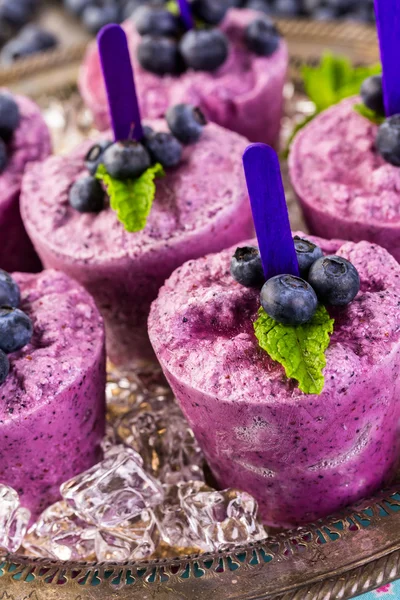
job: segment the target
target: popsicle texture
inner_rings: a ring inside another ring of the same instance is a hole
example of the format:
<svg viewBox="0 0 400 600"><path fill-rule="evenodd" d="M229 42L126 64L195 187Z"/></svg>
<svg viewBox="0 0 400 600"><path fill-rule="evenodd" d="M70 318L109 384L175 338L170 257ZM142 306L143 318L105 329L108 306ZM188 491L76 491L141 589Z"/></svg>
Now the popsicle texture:
<svg viewBox="0 0 400 600"><path fill-rule="evenodd" d="M151 302L156 298L159 288L174 270L187 260L201 256L210 251L218 251L252 234L253 230L250 206L245 188L241 159L248 140L213 124L207 124L199 142L185 147L181 164L175 169L168 169L165 177L157 180L156 197L145 229L136 233L128 233L109 207L98 214L79 213L68 204L68 193L73 181L87 173L84 166L84 157L93 142L86 142L68 157L54 157L29 169L24 180L22 199L22 210L24 222L38 253L46 266L62 270L80 282L93 296L105 320L108 355L115 364L126 364L135 359L154 358L148 336L146 324ZM165 121L148 122L157 131L166 130Z"/></svg>
<svg viewBox="0 0 400 600"><path fill-rule="evenodd" d="M33 519L60 497L59 487L62 482L90 467L101 459L100 443L104 434L105 402L105 359L103 322L93 300L82 287L60 272L45 271L37 275L15 273L14 277L21 289L22 296L21 307L33 321L34 333L31 343L20 351L9 355L11 365L10 374L0 388L0 482L9 485L19 493L22 506L31 509Z"/></svg>
<svg viewBox="0 0 400 600"><path fill-rule="evenodd" d="M288 64L288 52L286 42L282 40L276 52L271 57L262 57L250 52L244 45L244 32L247 25L260 15L256 11L231 9L220 27L230 39L230 53L224 65L214 73L188 71L180 76L157 76L141 68L137 59L137 47L141 39L131 20L125 22L124 27L128 37L142 117L157 118L164 116L169 106L183 102L188 102L200 107L209 120L243 135L251 141L258 141L276 145L278 139L283 108L283 90ZM80 90L86 104L93 112L97 127L102 130L107 129L110 124L106 95L97 47L94 42L89 48L82 66L79 80Z"/></svg>
<svg viewBox="0 0 400 600"><path fill-rule="evenodd" d="M29 162L45 159L51 152L50 134L37 106L28 98L20 96L14 96L20 110L21 119L20 124L8 146L8 153L9 159L7 167L0 176L0 267L10 272L15 270L28 271L36 271L40 269L40 262L27 235L20 216L19 200L22 178L25 167Z"/></svg>
<svg viewBox="0 0 400 600"><path fill-rule="evenodd" d="M361 100L351 97L319 115L296 136L289 157L290 178L300 201L308 225L312 233L325 237L339 237L356 241L367 240L385 247L400 262L400 169L384 161L375 149L377 126L357 113L352 107Z"/></svg>
<svg viewBox="0 0 400 600"><path fill-rule="evenodd" d="M400 317L398 308L400 300L400 266L384 249L366 242L356 244L310 238L322 246L325 253L336 253L352 261L360 273L361 291L353 303L344 309L331 311L336 320L332 342L326 353L325 386L321 395L306 395L291 381L285 377L283 368L259 348L252 326L259 306L259 292L244 288L234 281L228 270L234 248L187 263L173 273L152 305L149 321L150 338L161 365L221 487L233 486L251 493L259 502L261 514L266 523L277 526L293 526L311 521L328 514L373 492L394 475L399 462L400 440L397 429L400 416Z"/></svg>

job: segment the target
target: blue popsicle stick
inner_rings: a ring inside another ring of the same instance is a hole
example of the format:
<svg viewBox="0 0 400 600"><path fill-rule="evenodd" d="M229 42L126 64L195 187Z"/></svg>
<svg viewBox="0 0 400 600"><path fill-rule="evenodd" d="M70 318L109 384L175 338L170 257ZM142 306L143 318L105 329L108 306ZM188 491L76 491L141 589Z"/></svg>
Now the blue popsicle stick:
<svg viewBox="0 0 400 600"><path fill-rule="evenodd" d="M400 0L375 0L375 7L376 19L380 50L383 73L383 87L385 112L387 117L400 113L400 70L399 66L400 54Z"/></svg>
<svg viewBox="0 0 400 600"><path fill-rule="evenodd" d="M178 0L181 18L187 30L194 28L194 23L191 11L189 4L187 0Z"/></svg>
<svg viewBox="0 0 400 600"><path fill-rule="evenodd" d="M102 28L97 38L103 75L106 88L113 132L115 141L134 139L138 141L142 139L143 135L139 105L135 86L133 70L130 58L126 34L120 26L115 24L109 24Z"/></svg>
<svg viewBox="0 0 400 600"><path fill-rule="evenodd" d="M299 270L297 257L290 227L288 212L277 153L270 147L264 144L258 143L248 146L243 155L243 162L247 184L263 268L266 279L281 274L299 275Z"/></svg>

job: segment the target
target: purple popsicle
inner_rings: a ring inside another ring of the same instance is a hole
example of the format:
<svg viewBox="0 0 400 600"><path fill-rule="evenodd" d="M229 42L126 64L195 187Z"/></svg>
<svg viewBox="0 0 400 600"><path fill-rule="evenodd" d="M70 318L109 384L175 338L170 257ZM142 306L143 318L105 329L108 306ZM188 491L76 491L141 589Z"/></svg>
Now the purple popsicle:
<svg viewBox="0 0 400 600"><path fill-rule="evenodd" d="M299 276L298 263L290 226L288 212L280 169L278 157L275 151L267 145L258 143L248 146L243 155L243 162L248 190L264 273L267 279L280 274L288 274Z"/></svg>
<svg viewBox="0 0 400 600"><path fill-rule="evenodd" d="M185 26L188 30L193 28L194 27L194 23L189 4L187 0L178 0L179 8L182 21L183 21Z"/></svg>
<svg viewBox="0 0 400 600"><path fill-rule="evenodd" d="M387 117L400 113L400 86L399 65L398 65L400 49L400 0L375 0L375 9L378 35L383 73L383 87L385 111Z"/></svg>
<svg viewBox="0 0 400 600"><path fill-rule="evenodd" d="M115 24L109 24L102 28L97 37L103 75L105 83L112 126L115 141L133 139L140 141L143 135L139 105L135 87L133 70L130 58L126 34L120 26Z"/></svg>

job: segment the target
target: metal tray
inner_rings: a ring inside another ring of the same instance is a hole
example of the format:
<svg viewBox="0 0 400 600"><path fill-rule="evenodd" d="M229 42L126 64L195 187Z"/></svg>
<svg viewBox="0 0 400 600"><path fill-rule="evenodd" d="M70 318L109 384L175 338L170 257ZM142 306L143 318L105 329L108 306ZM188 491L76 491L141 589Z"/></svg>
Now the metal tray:
<svg viewBox="0 0 400 600"><path fill-rule="evenodd" d="M15 555L0 556L0 600L101 600L105 599L132 600L319 600L348 599L400 578L400 484L335 515L302 528L272 535L265 541L237 548L233 551L154 560L131 564L64 563ZM86 38L61 49L22 61L11 68L0 71L0 86L8 86L15 92L27 94L37 99L51 120L51 111L65 120L56 136L56 149L65 150L65 137L72 146L82 133L87 134L91 127L77 97L75 84L78 68L86 47ZM291 79L298 84L300 64L317 62L322 51L327 48L336 53L347 55L356 63L373 63L379 58L374 28L352 23L320 23L303 20L281 20L278 24L289 43L291 58ZM293 226L301 226L301 218L289 189L287 190ZM293 96L287 119L293 118Z"/></svg>

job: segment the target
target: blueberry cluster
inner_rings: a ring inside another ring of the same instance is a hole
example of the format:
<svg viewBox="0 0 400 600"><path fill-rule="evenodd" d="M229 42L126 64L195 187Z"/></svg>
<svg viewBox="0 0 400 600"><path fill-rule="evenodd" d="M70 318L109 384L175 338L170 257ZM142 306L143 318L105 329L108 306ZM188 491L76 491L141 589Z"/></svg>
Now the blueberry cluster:
<svg viewBox="0 0 400 600"><path fill-rule="evenodd" d="M7 166L8 158L8 149L7 145L11 141L12 137L20 122L20 115L19 108L15 100L9 93L1 92L0 95L0 173L2 173Z"/></svg>
<svg viewBox="0 0 400 600"><path fill-rule="evenodd" d="M184 30L180 17L172 13L161 4L147 4L139 7L132 15L137 30L142 37L137 50L138 61L144 69L159 75L172 74L178 74L187 69L212 72L219 68L227 59L229 48L228 40L225 34L216 27L223 19L228 9L235 4L234 0L192 0L191 8L195 21L201 25L188 31ZM246 28L245 42L250 50L260 55L269 56L276 50L279 44L279 33L267 16L262 15Z"/></svg>
<svg viewBox="0 0 400 600"><path fill-rule="evenodd" d="M384 121L379 125L376 141L376 148L379 154L383 157L385 161L395 166L400 166L400 115L393 115L385 120L385 114L383 93L382 78L381 74L367 78L362 84L360 92L361 99L366 108L374 114L374 120L378 121Z"/></svg>
<svg viewBox="0 0 400 600"><path fill-rule="evenodd" d="M49 49L57 45L57 38L51 33L39 26L30 23L40 2L39 0L0 0L0 43L3 47L0 56L0 61L7 65L20 58L26 56Z"/></svg>
<svg viewBox="0 0 400 600"><path fill-rule="evenodd" d="M386 162L398 167L400 166L400 114L393 115L384 120L385 114L382 81L382 75L368 77L361 86L360 95L363 103L377 118L377 120L383 120L378 129L376 140L376 149Z"/></svg>
<svg viewBox="0 0 400 600"><path fill-rule="evenodd" d="M20 291L18 286L9 274L0 269L0 385L4 382L9 372L9 361L7 355L21 349L30 342L33 332L33 327L30 318L22 311L18 307L20 303Z"/></svg>
<svg viewBox="0 0 400 600"><path fill-rule="evenodd" d="M331 306L344 306L350 303L358 293L360 286L360 280L357 270L350 262L343 258L335 255L324 256L322 250L310 241L295 236L294 241L301 277L286 274L278 275L265 281L264 273L258 248L252 247L237 248L231 262L231 274L238 283L247 287L261 287L260 301L262 306L267 314L278 322L289 325L299 325L310 321L314 315L319 302Z"/></svg>
<svg viewBox="0 0 400 600"><path fill-rule="evenodd" d="M317 20L322 21L337 19L344 19L368 23L374 23L374 0L247 0L246 6L278 17L299 17L303 16Z"/></svg>
<svg viewBox="0 0 400 600"><path fill-rule="evenodd" d="M156 132L146 125L143 129L144 138L140 142L129 140L113 143L109 141L101 141L95 144L88 152L85 158L85 165L90 174L77 180L71 187L69 193L69 201L71 206L80 212L90 212L97 213L104 209L105 203L105 193L101 184L95 177L96 172L100 164L104 165L109 175L114 178L120 180L135 179L141 176L152 164L159 163L166 169L175 167L180 163L184 146L198 141L206 124L206 120L200 109L188 104L180 104L169 108L166 114L166 120L171 132Z"/></svg>

